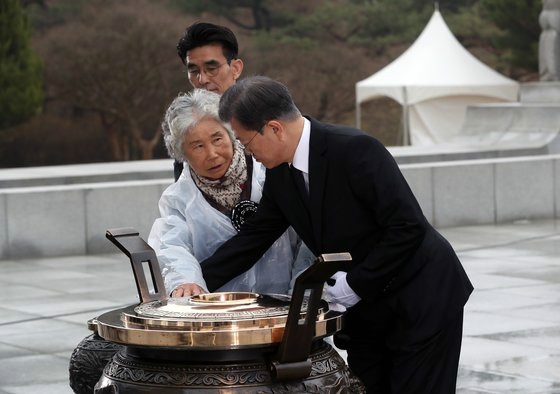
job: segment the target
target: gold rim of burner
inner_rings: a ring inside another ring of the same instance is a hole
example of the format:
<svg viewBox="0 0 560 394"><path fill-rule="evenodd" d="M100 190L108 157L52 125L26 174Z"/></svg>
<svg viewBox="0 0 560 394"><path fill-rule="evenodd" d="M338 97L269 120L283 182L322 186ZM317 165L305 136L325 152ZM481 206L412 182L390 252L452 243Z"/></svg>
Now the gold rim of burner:
<svg viewBox="0 0 560 394"><path fill-rule="evenodd" d="M208 350L233 349L251 346L262 346L278 344L282 339L285 326L275 327L258 327L236 331L215 331L211 330L205 331L195 331L152 329L133 327L127 327L121 319L121 314L132 312L133 307L129 307L111 311L101 315L97 318L98 334L106 340L127 345L190 348L194 350ZM315 327L315 338L331 335L343 328L343 313L334 311L330 311L318 318Z"/></svg>
<svg viewBox="0 0 560 394"><path fill-rule="evenodd" d="M195 304L223 306L234 305L247 305L256 303L259 297L259 293L245 292L219 292L215 293L207 293L191 296L189 301Z"/></svg>
<svg viewBox="0 0 560 394"><path fill-rule="evenodd" d="M89 330L95 333L97 333L97 318L92 318L87 321L87 325L88 329Z"/></svg>

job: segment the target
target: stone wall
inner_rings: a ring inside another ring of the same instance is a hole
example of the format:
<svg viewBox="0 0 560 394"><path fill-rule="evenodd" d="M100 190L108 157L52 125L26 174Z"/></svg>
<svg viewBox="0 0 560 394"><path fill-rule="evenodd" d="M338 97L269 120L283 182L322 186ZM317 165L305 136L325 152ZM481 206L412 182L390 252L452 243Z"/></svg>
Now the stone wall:
<svg viewBox="0 0 560 394"><path fill-rule="evenodd" d="M114 248L104 237L105 229L115 227L133 227L139 230L142 237L147 238L152 222L158 215L157 203L162 192L172 182L172 178L63 185L56 186L52 185L0 189L0 259L114 252ZM428 220L437 227L500 223L518 220L560 217L560 154L539 156L504 158L411 164L404 164L399 166L421 205ZM126 163L112 163L116 166Z"/></svg>
<svg viewBox="0 0 560 394"><path fill-rule="evenodd" d="M105 238L105 230L109 228L122 227L135 227L143 237L147 238L153 221L159 214L157 204L162 191L171 183L172 179L132 181L18 188L0 189L0 258L22 258L29 257L92 254L117 251Z"/></svg>
<svg viewBox="0 0 560 394"><path fill-rule="evenodd" d="M543 156L476 160L402 165L401 169L410 186L420 203L428 220L437 227L483 224L501 223L519 220L560 217L560 154Z"/></svg>

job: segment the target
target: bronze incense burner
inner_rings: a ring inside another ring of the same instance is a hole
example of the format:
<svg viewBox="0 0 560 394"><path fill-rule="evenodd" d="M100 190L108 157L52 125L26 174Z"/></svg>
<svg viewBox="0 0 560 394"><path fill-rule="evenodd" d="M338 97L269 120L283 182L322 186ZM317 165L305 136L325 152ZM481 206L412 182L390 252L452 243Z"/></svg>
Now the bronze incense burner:
<svg viewBox="0 0 560 394"><path fill-rule="evenodd" d="M90 327L100 338L102 342L117 347L114 355L106 365L93 391L98 394L109 393L240 393L319 392L323 393L362 392L363 386L350 372L343 360L334 349L322 339L342 329L344 314L329 309L328 305L321 297L324 283L334 272L345 269L351 259L348 253L323 255L297 278L292 297L283 295L234 292L204 294L183 298L167 298L155 251L131 228L107 230L107 238L130 258L141 303L107 312L90 321Z"/></svg>

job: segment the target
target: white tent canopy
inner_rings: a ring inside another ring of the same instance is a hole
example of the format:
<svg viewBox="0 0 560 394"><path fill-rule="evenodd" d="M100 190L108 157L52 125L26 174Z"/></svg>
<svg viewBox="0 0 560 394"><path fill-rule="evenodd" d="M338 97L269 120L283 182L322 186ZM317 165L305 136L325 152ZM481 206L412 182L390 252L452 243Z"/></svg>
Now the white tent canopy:
<svg viewBox="0 0 560 394"><path fill-rule="evenodd" d="M518 83L501 75L478 60L461 45L449 29L438 10L436 10L424 30L414 43L397 59L373 75L357 83L356 88L357 123L360 128L360 103L381 96L389 97L403 105L405 135L410 134L412 145L429 145L448 141L457 135L464 119L466 107L471 104L479 103L516 100L519 87Z"/></svg>

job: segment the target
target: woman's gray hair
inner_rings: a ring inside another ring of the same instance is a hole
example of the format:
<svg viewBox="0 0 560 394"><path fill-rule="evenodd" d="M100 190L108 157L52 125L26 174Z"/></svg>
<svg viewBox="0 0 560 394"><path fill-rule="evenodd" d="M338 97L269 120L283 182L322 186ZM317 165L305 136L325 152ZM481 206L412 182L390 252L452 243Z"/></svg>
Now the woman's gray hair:
<svg viewBox="0 0 560 394"><path fill-rule="evenodd" d="M235 140L233 132L229 124L223 122L218 115L220 97L218 94L202 89L196 89L188 93L182 93L177 96L169 106L162 122L163 137L169 156L179 161L185 161L186 159L183 150L183 144L186 134L204 118L214 119L225 128L233 145Z"/></svg>

